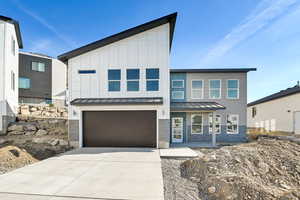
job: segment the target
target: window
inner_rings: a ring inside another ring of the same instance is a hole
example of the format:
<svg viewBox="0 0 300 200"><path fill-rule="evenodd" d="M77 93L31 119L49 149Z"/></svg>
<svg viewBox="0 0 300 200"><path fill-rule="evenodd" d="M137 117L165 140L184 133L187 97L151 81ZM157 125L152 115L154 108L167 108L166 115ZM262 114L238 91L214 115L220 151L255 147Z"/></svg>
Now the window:
<svg viewBox="0 0 300 200"><path fill-rule="evenodd" d="M227 133L230 134L238 134L238 124L239 116L235 114L228 114L227 117Z"/></svg>
<svg viewBox="0 0 300 200"><path fill-rule="evenodd" d="M117 69L113 70L108 70L108 91L120 91L121 74L121 70Z"/></svg>
<svg viewBox="0 0 300 200"><path fill-rule="evenodd" d="M252 118L254 118L256 116L257 112L257 111L256 107L252 107Z"/></svg>
<svg viewBox="0 0 300 200"><path fill-rule="evenodd" d="M227 98L232 99L238 99L239 97L239 80L227 80Z"/></svg>
<svg viewBox="0 0 300 200"><path fill-rule="evenodd" d="M147 82L146 83L146 87L147 91L158 91L159 89L159 69L155 68L151 68L153 69L146 69L146 78Z"/></svg>
<svg viewBox="0 0 300 200"><path fill-rule="evenodd" d="M29 89L30 87L30 79L29 78L21 77L19 79L19 88L24 89Z"/></svg>
<svg viewBox="0 0 300 200"><path fill-rule="evenodd" d="M39 62L32 62L32 70L35 71L41 72L45 72L45 63Z"/></svg>
<svg viewBox="0 0 300 200"><path fill-rule="evenodd" d="M221 115L215 114L215 133L220 134L221 132ZM210 113L209 116L209 133L212 133L213 131L213 114Z"/></svg>
<svg viewBox="0 0 300 200"><path fill-rule="evenodd" d="M217 99L221 98L221 80L209 80L209 95L210 99Z"/></svg>
<svg viewBox="0 0 300 200"><path fill-rule="evenodd" d="M191 124L192 122L191 130L191 134L202 134L203 132L203 122L202 115L200 114L194 114L192 115L191 116Z"/></svg>
<svg viewBox="0 0 300 200"><path fill-rule="evenodd" d="M11 39L11 50L13 55L15 55L16 49L16 42L13 36Z"/></svg>
<svg viewBox="0 0 300 200"><path fill-rule="evenodd" d="M78 73L81 74L95 74L96 72L96 70L78 70Z"/></svg>
<svg viewBox="0 0 300 200"><path fill-rule="evenodd" d="M11 89L14 90L15 90L15 74L12 70L11 72Z"/></svg>
<svg viewBox="0 0 300 200"><path fill-rule="evenodd" d="M127 69L127 91L139 91L139 84L140 74L140 70L138 69Z"/></svg>
<svg viewBox="0 0 300 200"><path fill-rule="evenodd" d="M172 91L172 99L184 99L184 91Z"/></svg>
<svg viewBox="0 0 300 200"><path fill-rule="evenodd" d="M184 88L184 80L172 80L172 88Z"/></svg>
<svg viewBox="0 0 300 200"><path fill-rule="evenodd" d="M192 80L191 85L191 98L194 99L203 99L203 80Z"/></svg>

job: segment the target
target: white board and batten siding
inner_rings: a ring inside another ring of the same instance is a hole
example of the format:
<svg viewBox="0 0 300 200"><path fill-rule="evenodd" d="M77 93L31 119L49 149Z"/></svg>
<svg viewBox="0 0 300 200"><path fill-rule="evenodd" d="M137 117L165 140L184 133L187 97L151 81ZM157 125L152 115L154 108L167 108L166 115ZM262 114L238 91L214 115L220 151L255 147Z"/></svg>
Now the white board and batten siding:
<svg viewBox="0 0 300 200"><path fill-rule="evenodd" d="M7 115L13 115L17 112L18 102L18 64L19 60L18 56L19 52L19 48L14 25L0 20L0 116ZM14 53L12 53L12 38L15 42L15 49ZM12 85L12 74L14 74L14 82L15 86L13 90ZM0 124L0 132L2 129L2 124Z"/></svg>
<svg viewBox="0 0 300 200"><path fill-rule="evenodd" d="M115 98L138 97L163 97L164 101L163 105L155 106L138 106L139 109L151 109L154 107L158 112L158 118L163 119L169 119L169 34L169 24L165 24L149 30L124 39L119 41L75 57L68 60L69 97L69 101L78 98ZM140 69L140 90L137 92L128 92L126 88L126 69L130 69L136 68ZM160 72L159 91L151 92L146 90L146 68L159 68ZM121 69L121 92L108 92L108 69ZM76 108L70 105L69 119L77 119L80 117L76 113ZM120 108L116 108L116 106L102 106L101 109L135 109L137 106L123 106ZM96 74L79 74L77 70L96 70Z"/></svg>

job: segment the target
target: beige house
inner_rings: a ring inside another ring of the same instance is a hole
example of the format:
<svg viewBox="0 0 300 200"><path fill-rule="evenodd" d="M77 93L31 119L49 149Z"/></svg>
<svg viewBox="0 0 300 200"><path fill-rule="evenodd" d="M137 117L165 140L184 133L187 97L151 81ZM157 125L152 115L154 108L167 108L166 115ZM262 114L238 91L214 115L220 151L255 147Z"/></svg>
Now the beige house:
<svg viewBox="0 0 300 200"><path fill-rule="evenodd" d="M247 113L247 122L248 128L260 128L266 131L280 131L293 133L300 134L300 88L299 83L295 86L287 89L255 101L248 104Z"/></svg>

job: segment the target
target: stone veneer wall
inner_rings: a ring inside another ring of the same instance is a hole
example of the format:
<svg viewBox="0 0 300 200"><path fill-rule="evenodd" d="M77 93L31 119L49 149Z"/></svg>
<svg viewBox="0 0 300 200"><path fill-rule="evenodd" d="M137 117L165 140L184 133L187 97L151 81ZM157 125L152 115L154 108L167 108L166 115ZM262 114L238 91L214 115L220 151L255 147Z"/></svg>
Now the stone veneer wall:
<svg viewBox="0 0 300 200"><path fill-rule="evenodd" d="M43 105L37 104L21 104L19 107L18 111L18 115L23 116L31 117L44 118L60 118L67 119L68 115L67 108L63 107L57 107L47 104Z"/></svg>
<svg viewBox="0 0 300 200"><path fill-rule="evenodd" d="M74 148L79 148L79 120L69 120L68 123L69 124L68 129L68 135L71 146L76 147Z"/></svg>

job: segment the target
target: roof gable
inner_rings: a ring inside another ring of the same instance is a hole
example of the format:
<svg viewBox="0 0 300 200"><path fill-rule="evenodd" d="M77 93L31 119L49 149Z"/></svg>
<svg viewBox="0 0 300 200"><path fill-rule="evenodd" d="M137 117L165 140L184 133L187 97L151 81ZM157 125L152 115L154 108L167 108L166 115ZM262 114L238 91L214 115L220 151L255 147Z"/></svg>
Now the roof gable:
<svg viewBox="0 0 300 200"><path fill-rule="evenodd" d="M14 25L16 34L19 47L19 48L23 48L23 44L21 34L19 25L18 21L15 20L11 18L5 16L1 16L0 14L0 20L2 20L8 23L10 23Z"/></svg>
<svg viewBox="0 0 300 200"><path fill-rule="evenodd" d="M164 24L170 23L170 50L171 48L176 20L177 16L177 13L173 13L171 14L152 21L143 24L129 29L113 35L86 45L63 54L58 56L58 59L64 62L71 58L75 57L82 54L96 49L107 45L121 40L137 34L154 28Z"/></svg>

